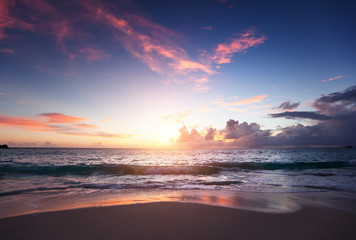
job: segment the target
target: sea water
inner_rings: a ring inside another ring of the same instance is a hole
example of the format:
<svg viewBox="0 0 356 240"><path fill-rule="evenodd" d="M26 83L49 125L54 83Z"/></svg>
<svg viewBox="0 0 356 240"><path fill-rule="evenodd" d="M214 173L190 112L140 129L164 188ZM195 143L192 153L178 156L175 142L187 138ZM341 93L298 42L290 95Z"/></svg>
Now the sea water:
<svg viewBox="0 0 356 240"><path fill-rule="evenodd" d="M192 191L205 191L234 193L238 192L257 193L261 192L268 193L342 192L352 194L356 193L356 149L199 149L106 149L14 148L12 149L0 149L0 203L3 207L0 211L0 216L6 214L2 212L6 206L13 207L25 206L27 212L31 208L38 208L39 199L47 204L58 205L58 199L63 198L70 205L70 199L76 199L77 204L103 201L105 199L129 199L143 202L151 200L161 194L158 200L162 200L162 193L171 193L164 196L172 196L172 190L175 194Z"/></svg>

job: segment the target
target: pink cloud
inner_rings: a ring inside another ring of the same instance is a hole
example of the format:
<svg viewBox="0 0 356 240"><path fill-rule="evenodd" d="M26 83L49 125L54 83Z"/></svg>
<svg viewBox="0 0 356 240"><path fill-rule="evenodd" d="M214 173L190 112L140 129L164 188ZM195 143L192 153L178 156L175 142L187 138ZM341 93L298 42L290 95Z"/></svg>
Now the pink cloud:
<svg viewBox="0 0 356 240"><path fill-rule="evenodd" d="M196 91L200 92L204 92L210 90L210 87L206 85L209 81L210 80L206 77L201 78L197 79L194 81L194 85L193 89Z"/></svg>
<svg viewBox="0 0 356 240"><path fill-rule="evenodd" d="M111 55L105 52L98 47L93 47L88 44L81 44L83 39L90 35L82 32L75 27L77 22L88 23L104 26L109 28L117 41L121 42L125 49L155 72L165 75L167 84L172 81L183 83L189 83L194 82L193 89L197 91L208 91L207 81L203 82L199 79L208 79L217 72L218 66L211 66L214 62L218 64L230 63L233 55L238 52L245 52L248 48L262 44L267 39L263 36L257 36L252 30L243 34L238 38L232 39L228 42L219 44L212 54L208 54L206 50L198 60L192 59L183 48L178 45L175 40L181 36L177 33L136 14L130 14L125 11L125 3L119 3L117 10L113 4L94 0L90 1L80 0L71 2L70 5L61 1L29 0L18 0L16 4L12 1L0 1L0 15L6 20L0 22L0 38L7 38L6 29L21 29L53 36L59 47L60 51L72 60L82 56L90 63L111 57ZM39 64L35 68L43 72L52 72ZM79 9L75 16L68 6ZM208 30L212 30L212 25L202 28ZM79 44L67 45L68 41L75 42ZM76 73L74 68L71 73Z"/></svg>
<svg viewBox="0 0 356 240"><path fill-rule="evenodd" d="M241 37L233 39L228 43L223 43L219 44L215 51L215 55L210 58L216 63L219 64L230 63L232 58L235 53L247 51L246 50L251 47L257 46L264 43L267 37L263 36L256 36L256 35L253 31L249 31L239 36Z"/></svg>
<svg viewBox="0 0 356 240"><path fill-rule="evenodd" d="M122 134L115 134L103 132L96 132L92 133L84 132L59 132L59 133L67 135L79 136L96 137L114 138L128 138L133 136L134 135Z"/></svg>
<svg viewBox="0 0 356 240"><path fill-rule="evenodd" d="M50 4L43 0L18 0L15 5L15 1L0 1L0 15L3 21L0 21L0 39L8 38L10 37L6 32L7 29L19 29L46 34L53 35L55 38L62 52L72 59L75 58L73 54L69 52L65 44L66 39L74 37L76 34L72 26L73 18L70 17L58 11L56 6Z"/></svg>
<svg viewBox="0 0 356 240"><path fill-rule="evenodd" d="M83 121L87 121L87 119L80 117L69 116L61 113L46 113L44 114L38 114L36 118L22 117L14 116L0 115L0 127L14 127L23 128L29 131L47 131L61 134L83 136L99 137L116 138L125 138L133 136L131 135L123 134L119 134L104 132L92 132L87 130L98 128L96 125L86 124L82 123ZM57 125L52 125L55 123Z"/></svg>
<svg viewBox="0 0 356 240"><path fill-rule="evenodd" d="M44 122L39 120L27 118L28 117L15 117L3 115L0 115L0 126L11 126L22 127L27 129L31 131L51 131L56 130L56 128L52 126L48 125Z"/></svg>
<svg viewBox="0 0 356 240"><path fill-rule="evenodd" d="M47 118L46 122L51 123L76 123L84 121L87 121L87 119L80 117L70 116L60 113L45 113L41 114L36 115L38 116Z"/></svg>
<svg viewBox="0 0 356 240"><path fill-rule="evenodd" d="M203 31L204 30L212 31L213 25L210 25L202 27Z"/></svg>
<svg viewBox="0 0 356 240"><path fill-rule="evenodd" d="M97 128L97 126L95 125L89 124L85 124L81 123L83 124L75 124L74 126L77 128L88 129Z"/></svg>
<svg viewBox="0 0 356 240"><path fill-rule="evenodd" d="M89 63L96 61L98 61L102 60L106 58L110 58L111 56L111 55L106 53L102 50L97 48L85 47L83 47L79 49L78 52L84 55Z"/></svg>
<svg viewBox="0 0 356 240"><path fill-rule="evenodd" d="M50 69L42 65L37 65L35 66L34 67L34 68L44 73L53 73L56 72L52 69Z"/></svg>
<svg viewBox="0 0 356 240"><path fill-rule="evenodd" d="M327 82L342 78L344 76L340 75L339 76L335 76L337 77L330 78L326 80L321 80L321 82Z"/></svg>
<svg viewBox="0 0 356 240"><path fill-rule="evenodd" d="M23 21L12 16L11 11L15 6L15 1L6 1L2 0L1 2L0 0L0 18L1 16L0 23L0 39L4 39L10 37L6 33L6 29L13 29L13 28L17 29L21 29L33 31L33 25L29 23Z"/></svg>
<svg viewBox="0 0 356 240"><path fill-rule="evenodd" d="M264 98L268 97L268 95L258 95L250 98L237 101L229 103L224 102L222 98L218 98L218 99L214 101L215 104L226 107L229 106L236 106L249 104L254 103L261 103Z"/></svg>
<svg viewBox="0 0 356 240"><path fill-rule="evenodd" d="M16 52L12 49L6 48L0 48L0 53L12 54Z"/></svg>
<svg viewBox="0 0 356 240"><path fill-rule="evenodd" d="M87 4L85 5L94 16L95 20L109 25L117 38L130 53L139 59L151 69L151 70L161 74L172 75L172 74L185 75L191 72L199 72L210 75L214 73L209 64L203 64L189 58L184 49L175 44L170 37L178 35L162 26L153 23L139 16L131 14L125 14L121 16L114 15L103 5L94 6L93 4Z"/></svg>

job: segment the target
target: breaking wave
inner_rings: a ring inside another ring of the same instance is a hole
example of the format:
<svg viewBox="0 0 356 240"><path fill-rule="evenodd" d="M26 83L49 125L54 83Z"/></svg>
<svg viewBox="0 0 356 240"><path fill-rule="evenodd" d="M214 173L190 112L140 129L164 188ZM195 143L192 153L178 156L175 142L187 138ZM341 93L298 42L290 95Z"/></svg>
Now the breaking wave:
<svg viewBox="0 0 356 240"><path fill-rule="evenodd" d="M204 165L192 166L153 166L131 165L120 164L118 165L76 165L54 166L24 166L4 165L0 166L0 170L1 174L18 174L41 175L63 176L68 175L119 175L117 176L124 175L211 175L218 174L223 171L242 171L271 170L288 170L286 171L313 169L341 168L350 167L355 167L356 163L352 161L336 161L332 162L296 162L292 163L278 162L231 162L219 163L217 162Z"/></svg>
<svg viewBox="0 0 356 240"><path fill-rule="evenodd" d="M212 166L227 169L234 168L246 170L296 170L315 169L338 168L340 168L356 166L356 163L349 161L332 161L328 162L295 162L291 163L281 162L238 162L218 163L213 163Z"/></svg>
<svg viewBox="0 0 356 240"><path fill-rule="evenodd" d="M64 166L23 166L19 167L9 166L0 166L0 172L4 173L19 174L46 175L60 176L65 175L92 175L96 174L111 175L210 175L219 173L219 169L217 167L203 166L151 166L129 165L68 165Z"/></svg>

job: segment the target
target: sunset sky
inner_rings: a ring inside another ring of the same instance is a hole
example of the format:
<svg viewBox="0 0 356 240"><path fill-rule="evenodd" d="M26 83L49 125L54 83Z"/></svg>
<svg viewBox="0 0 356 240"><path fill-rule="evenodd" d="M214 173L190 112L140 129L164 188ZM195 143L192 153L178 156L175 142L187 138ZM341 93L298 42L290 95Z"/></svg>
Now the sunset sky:
<svg viewBox="0 0 356 240"><path fill-rule="evenodd" d="M70 1L40 0L0 0L0 143L15 147L279 147L302 146L340 146L356 144L356 4L351 1L244 1L222 0L190 1L161 1L125 0L121 1L77 0Z"/></svg>

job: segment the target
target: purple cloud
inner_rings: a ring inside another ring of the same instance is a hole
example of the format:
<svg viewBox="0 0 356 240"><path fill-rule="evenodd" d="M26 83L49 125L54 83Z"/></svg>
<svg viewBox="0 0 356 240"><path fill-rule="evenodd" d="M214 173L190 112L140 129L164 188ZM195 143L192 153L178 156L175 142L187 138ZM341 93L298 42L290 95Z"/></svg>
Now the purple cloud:
<svg viewBox="0 0 356 240"><path fill-rule="evenodd" d="M273 118L282 117L292 119L307 119L318 120L317 124L310 126L299 124L294 125L281 129L277 135L273 135L270 129L261 129L260 125L254 122L250 123L243 122L239 124L239 121L231 119L227 121L224 129L213 129L214 135L219 135L218 138L224 140L217 141L210 137L210 132L204 136L194 129L189 133L188 129L184 126L180 131L181 134L177 142L184 143L188 143L190 146L209 147L302 147L337 146L356 145L356 86L353 86L343 91L324 95L314 101L313 106L317 111L305 112L301 111L276 113L268 115Z"/></svg>
<svg viewBox="0 0 356 240"><path fill-rule="evenodd" d="M289 110L294 110L301 104L299 103L301 102L293 103L289 100L290 101L286 101L282 103L282 104L277 107L274 107L274 109Z"/></svg>

